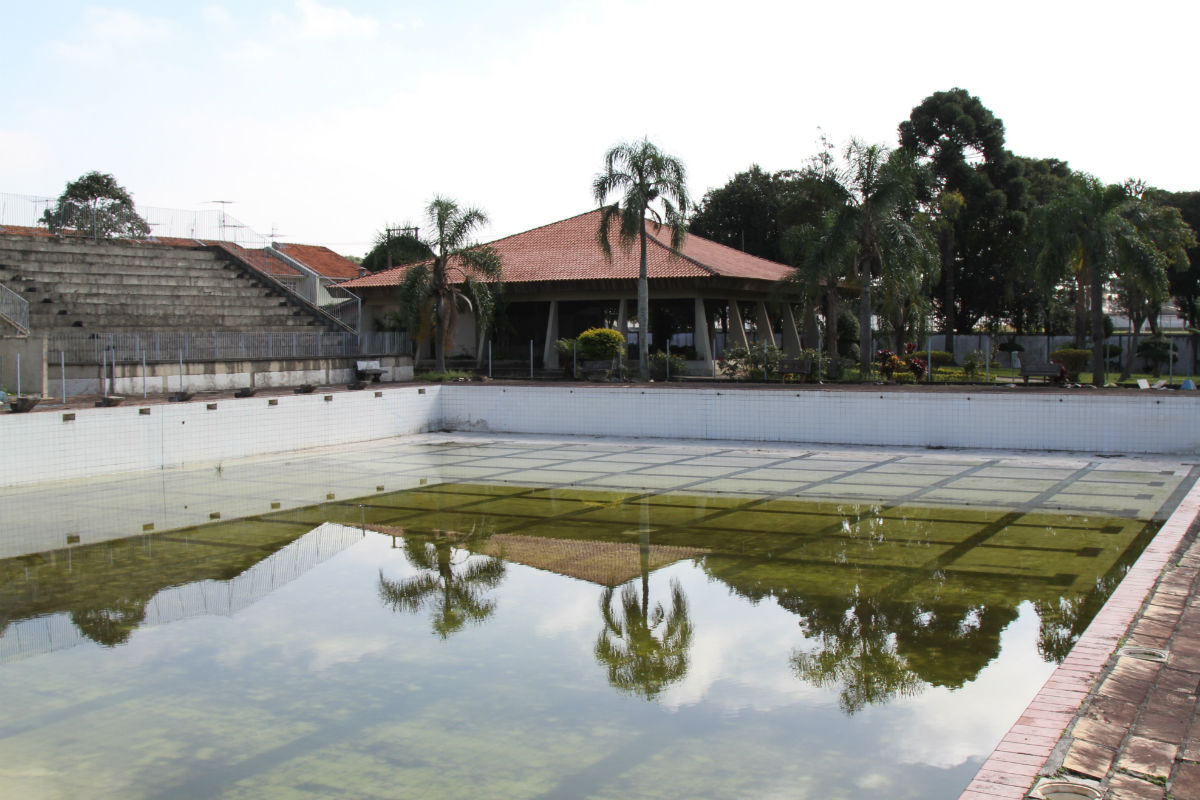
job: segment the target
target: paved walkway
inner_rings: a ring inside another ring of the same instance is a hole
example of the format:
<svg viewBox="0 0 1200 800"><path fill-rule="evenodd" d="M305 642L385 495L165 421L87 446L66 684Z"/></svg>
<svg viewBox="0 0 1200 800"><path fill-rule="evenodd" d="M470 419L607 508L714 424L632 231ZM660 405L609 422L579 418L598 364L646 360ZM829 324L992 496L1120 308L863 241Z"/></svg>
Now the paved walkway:
<svg viewBox="0 0 1200 800"><path fill-rule="evenodd" d="M1200 800L1200 544L1191 525L1200 511L1200 486L1193 488L1131 570L1072 650L970 783L959 800L1017 800L1028 796L1036 781L1043 777L1094 787L1107 800Z"/></svg>

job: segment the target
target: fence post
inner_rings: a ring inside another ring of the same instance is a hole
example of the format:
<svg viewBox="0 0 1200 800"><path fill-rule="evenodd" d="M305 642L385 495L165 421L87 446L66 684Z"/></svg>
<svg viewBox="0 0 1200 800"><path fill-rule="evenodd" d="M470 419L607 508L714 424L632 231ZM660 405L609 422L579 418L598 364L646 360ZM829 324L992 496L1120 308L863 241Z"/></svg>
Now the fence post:
<svg viewBox="0 0 1200 800"><path fill-rule="evenodd" d="M145 350L142 350L142 372L143 394L144 399L148 396L147 387L147 378L146 355Z"/></svg>
<svg viewBox="0 0 1200 800"><path fill-rule="evenodd" d="M529 352L530 354L530 379L532 380L534 376L534 341L530 340Z"/></svg>
<svg viewBox="0 0 1200 800"><path fill-rule="evenodd" d="M572 340L573 358L573 378L578 380L578 369L577 362L578 364L577 353L577 340Z"/></svg>
<svg viewBox="0 0 1200 800"><path fill-rule="evenodd" d="M65 352L60 349L60 380L64 406L67 401L67 391L65 377Z"/></svg>
<svg viewBox="0 0 1200 800"><path fill-rule="evenodd" d="M488 345L488 375L489 379L492 378L492 343L489 338Z"/></svg>

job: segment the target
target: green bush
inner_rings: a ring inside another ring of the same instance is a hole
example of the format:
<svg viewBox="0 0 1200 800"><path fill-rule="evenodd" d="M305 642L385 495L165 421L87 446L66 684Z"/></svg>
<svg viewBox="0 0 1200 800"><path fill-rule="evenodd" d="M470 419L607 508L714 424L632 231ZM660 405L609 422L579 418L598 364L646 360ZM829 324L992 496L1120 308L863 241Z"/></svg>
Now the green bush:
<svg viewBox="0 0 1200 800"><path fill-rule="evenodd" d="M909 355L912 357L917 357L929 363L935 368L950 366L954 364L954 359L952 354L946 351L932 351L930 354L925 351L917 351Z"/></svg>
<svg viewBox="0 0 1200 800"><path fill-rule="evenodd" d="M969 380L975 380L981 371L984 365L984 357L982 352L977 350L970 353L964 357L963 368L963 374Z"/></svg>
<svg viewBox="0 0 1200 800"><path fill-rule="evenodd" d="M659 351L649 355L650 377L654 380L666 380L668 376L667 370L668 356L664 353ZM669 357L669 379L675 379L687 374L687 368L685 360L682 356L672 352Z"/></svg>
<svg viewBox="0 0 1200 800"><path fill-rule="evenodd" d="M735 379L747 379L753 381L760 381L777 374L779 362L783 351L771 345L764 347L755 347L751 348L739 347L730 348L724 351L718 360L718 367L721 372Z"/></svg>
<svg viewBox="0 0 1200 800"><path fill-rule="evenodd" d="M610 360L622 356L625 344L625 339L619 331L607 328L591 328L583 332L578 336L579 358L583 360L594 361L599 360Z"/></svg>
<svg viewBox="0 0 1200 800"><path fill-rule="evenodd" d="M1064 348L1050 353L1050 360L1061 364L1066 368L1069 380L1076 381L1080 373L1090 362L1092 354L1090 350L1071 348Z"/></svg>

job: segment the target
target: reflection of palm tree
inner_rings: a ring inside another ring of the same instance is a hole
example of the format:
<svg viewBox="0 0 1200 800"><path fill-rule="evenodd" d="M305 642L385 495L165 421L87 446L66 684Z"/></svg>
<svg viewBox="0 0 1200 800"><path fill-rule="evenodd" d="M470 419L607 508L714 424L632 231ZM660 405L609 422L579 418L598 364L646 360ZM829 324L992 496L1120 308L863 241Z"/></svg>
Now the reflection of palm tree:
<svg viewBox="0 0 1200 800"><path fill-rule="evenodd" d="M443 639L460 630L469 622L481 623L495 611L495 601L481 597L484 591L497 587L505 577L505 564L495 557L472 558L470 554L456 562L450 539L438 538L419 544L409 539L403 540L403 547L407 560L424 574L404 580L389 580L380 572L379 593L382 601L397 611L417 612L428 605L432 607L432 629Z"/></svg>
<svg viewBox="0 0 1200 800"><path fill-rule="evenodd" d="M690 645L692 634L686 598L677 580L671 580L671 610L668 614L660 602L651 609L649 599L650 545L649 506L642 502L639 532L639 548L641 579L641 597L632 583L622 589L620 600L622 611L620 618L614 615L612 607L613 587L606 588L601 599L601 611L604 621L604 627L598 637L594 652L597 659L608 667L609 684L623 691L639 694L648 699L653 698L667 686L683 677L687 669L687 651Z"/></svg>
<svg viewBox="0 0 1200 800"><path fill-rule="evenodd" d="M638 694L648 699L653 698L665 688L683 677L687 669L687 652L692 638L692 627L688 616L687 601L677 580L671 580L671 609L668 614L661 603L649 608L648 582L644 581L641 597L632 583L622 589L620 597L621 616L614 615L612 606L613 588L606 588L601 601L601 609L605 625L597 640L594 651L597 659L607 666L609 683L622 691Z"/></svg>
<svg viewBox="0 0 1200 800"><path fill-rule="evenodd" d="M792 667L797 676L819 687L840 687L838 707L849 716L869 705L884 702L895 696L914 696L922 687L922 682L898 653L894 634L897 620L891 619L876 598L863 595L856 590L847 603L837 602L804 610L802 624L807 636L816 636L821 647L813 652L795 652L792 657Z"/></svg>

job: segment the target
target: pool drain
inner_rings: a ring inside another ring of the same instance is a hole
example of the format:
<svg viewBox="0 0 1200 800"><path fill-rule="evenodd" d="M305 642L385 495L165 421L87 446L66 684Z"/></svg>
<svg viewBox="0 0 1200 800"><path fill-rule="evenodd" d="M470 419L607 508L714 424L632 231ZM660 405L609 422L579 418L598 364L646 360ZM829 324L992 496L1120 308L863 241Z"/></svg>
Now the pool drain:
<svg viewBox="0 0 1200 800"><path fill-rule="evenodd" d="M1161 649L1132 645L1121 648L1118 652L1118 656L1126 656L1145 661L1160 663L1165 663L1167 659L1167 652Z"/></svg>
<svg viewBox="0 0 1200 800"><path fill-rule="evenodd" d="M1099 790L1091 785L1056 779L1051 779L1040 782L1031 793L1029 797L1041 800L1099 800L1101 794Z"/></svg>

